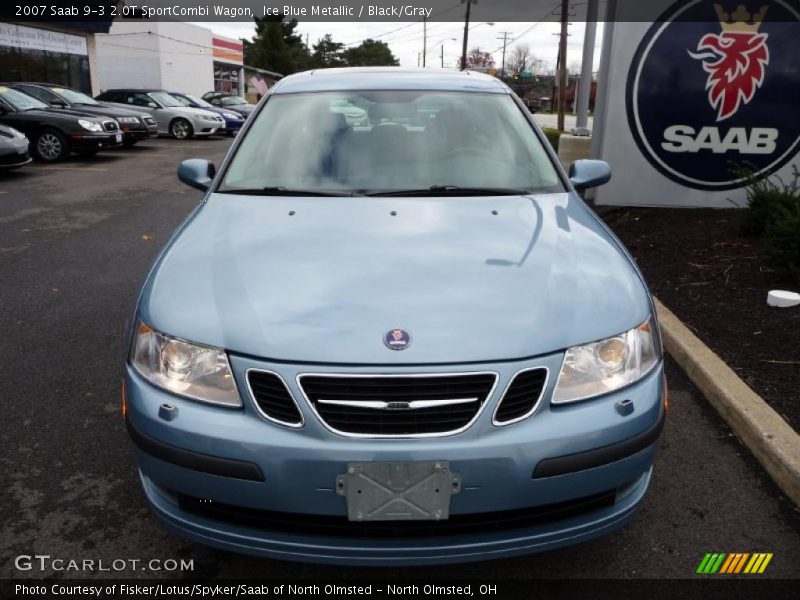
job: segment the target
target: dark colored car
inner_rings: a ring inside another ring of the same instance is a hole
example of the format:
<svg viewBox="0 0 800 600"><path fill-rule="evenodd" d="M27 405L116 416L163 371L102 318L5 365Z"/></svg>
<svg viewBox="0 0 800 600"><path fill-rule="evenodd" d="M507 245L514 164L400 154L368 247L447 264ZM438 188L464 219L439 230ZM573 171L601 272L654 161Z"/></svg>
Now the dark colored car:
<svg viewBox="0 0 800 600"><path fill-rule="evenodd" d="M29 152L29 141L25 135L13 128L2 125L0 125L0 170L6 170L20 167L31 162L31 158Z"/></svg>
<svg viewBox="0 0 800 600"><path fill-rule="evenodd" d="M29 138L31 151L35 157L45 162L55 162L65 159L72 153L87 155L93 155L100 150L121 146L123 135L116 120L108 117L99 117L67 109L52 109L46 104L28 95L0 83L0 123L11 126L25 134Z"/></svg>
<svg viewBox="0 0 800 600"><path fill-rule="evenodd" d="M234 111L246 118L253 112L255 106L249 103L243 98L237 95L221 92L208 92L201 97L215 107Z"/></svg>
<svg viewBox="0 0 800 600"><path fill-rule="evenodd" d="M215 106L203 99L193 95L184 93L170 92L170 95L174 97L187 106L197 108L201 108L215 113L221 116L225 120L226 128L226 132L232 135L236 135L241 128L245 121L245 117L238 112L231 110Z"/></svg>
<svg viewBox="0 0 800 600"><path fill-rule="evenodd" d="M139 141L150 138L155 138L158 134L156 121L153 117L140 111L120 109L103 105L84 93L73 89L46 83L36 83L23 82L6 84L11 88L21 91L57 109L71 109L96 116L113 118L118 122L123 134L123 145L131 146Z"/></svg>

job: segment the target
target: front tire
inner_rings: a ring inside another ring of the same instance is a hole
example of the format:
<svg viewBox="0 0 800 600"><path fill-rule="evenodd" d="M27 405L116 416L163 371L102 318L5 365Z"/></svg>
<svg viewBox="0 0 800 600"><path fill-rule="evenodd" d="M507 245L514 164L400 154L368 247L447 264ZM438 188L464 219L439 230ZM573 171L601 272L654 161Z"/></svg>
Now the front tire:
<svg viewBox="0 0 800 600"><path fill-rule="evenodd" d="M192 125L186 119L178 118L173 121L170 125L170 132L173 137L179 140L186 140L192 138L194 134Z"/></svg>
<svg viewBox="0 0 800 600"><path fill-rule="evenodd" d="M32 149L35 157L40 160L47 163L54 163L64 160L68 157L70 152L68 140L61 132L53 129L47 129L42 131L37 135L32 144Z"/></svg>

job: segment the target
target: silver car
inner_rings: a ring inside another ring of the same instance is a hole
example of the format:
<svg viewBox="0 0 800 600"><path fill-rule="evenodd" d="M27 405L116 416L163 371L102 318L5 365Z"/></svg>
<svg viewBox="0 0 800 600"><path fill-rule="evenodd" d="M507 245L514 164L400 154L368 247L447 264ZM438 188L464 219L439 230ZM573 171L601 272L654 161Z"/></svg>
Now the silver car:
<svg viewBox="0 0 800 600"><path fill-rule="evenodd" d="M134 107L139 110L149 113L156 119L159 135L169 135L181 140L191 138L195 136L207 136L225 132L226 127L224 119L219 115L207 110L185 106L175 98L163 90L149 89L113 89L104 91L95 99L109 106L123 106L127 108Z"/></svg>

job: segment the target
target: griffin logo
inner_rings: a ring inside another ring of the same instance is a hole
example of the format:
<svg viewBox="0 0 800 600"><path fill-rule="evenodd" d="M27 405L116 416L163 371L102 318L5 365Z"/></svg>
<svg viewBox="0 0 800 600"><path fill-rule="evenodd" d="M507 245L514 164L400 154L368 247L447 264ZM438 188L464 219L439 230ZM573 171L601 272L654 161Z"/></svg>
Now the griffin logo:
<svg viewBox="0 0 800 600"><path fill-rule="evenodd" d="M723 30L720 34L712 33L704 35L698 44L696 52L689 52L691 57L702 61L704 69L708 75L706 86L709 102L717 111L717 122L722 121L734 115L742 104L749 103L763 83L769 62L768 35L757 31L763 22L768 6L763 6L752 16L742 4L731 14L726 13L720 4L713 4Z"/></svg>

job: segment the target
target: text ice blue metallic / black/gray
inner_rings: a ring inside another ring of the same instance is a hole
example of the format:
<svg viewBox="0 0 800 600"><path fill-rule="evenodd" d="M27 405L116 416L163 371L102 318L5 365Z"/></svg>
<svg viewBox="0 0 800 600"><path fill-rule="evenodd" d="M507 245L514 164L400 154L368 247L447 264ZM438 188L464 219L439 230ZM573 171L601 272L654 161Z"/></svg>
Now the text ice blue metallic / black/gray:
<svg viewBox="0 0 800 600"><path fill-rule="evenodd" d="M206 192L204 200L169 241L150 273L138 300L125 371L123 405L146 496L165 527L194 541L227 550L301 561L367 565L440 563L489 559L556 548L604 535L631 519L647 491L667 405L660 340L652 299L630 256L575 192L607 182L610 168L600 161L577 161L566 175L531 116L512 92L496 78L468 72L390 68L322 70L284 78L261 102L219 169L202 159L183 162L179 179ZM353 107L363 118L348 120L341 107Z"/></svg>

